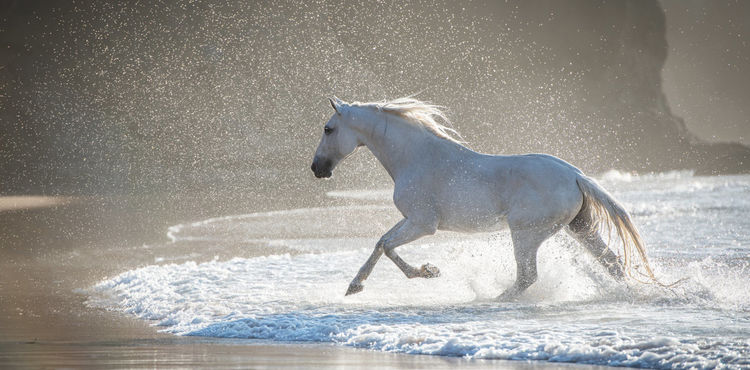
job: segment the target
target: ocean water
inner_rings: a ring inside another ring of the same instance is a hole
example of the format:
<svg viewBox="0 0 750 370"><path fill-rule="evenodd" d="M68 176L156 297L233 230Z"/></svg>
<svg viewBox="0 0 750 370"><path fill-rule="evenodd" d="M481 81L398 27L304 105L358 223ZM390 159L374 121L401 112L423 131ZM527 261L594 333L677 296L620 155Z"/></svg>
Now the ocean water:
<svg viewBox="0 0 750 370"><path fill-rule="evenodd" d="M349 282L372 250L379 236L400 218L387 190L367 191L348 190L328 193L333 206L228 216L173 226L166 231L176 249L187 243L203 243L214 248L262 248L262 256L171 263L157 258L154 264L112 276L89 288L91 305L134 315L174 335L259 339L284 342L318 342L400 353L491 359L526 360L655 368L750 368L750 176L698 177L687 171L638 176L612 171L599 177L600 182L626 206L645 239L652 265L660 281L686 280L671 288L634 282L616 283L583 249L563 233L548 240L539 250L539 280L516 302L499 302L493 299L514 282L515 267L508 231L487 234L442 233L399 248L400 255L415 266L429 262L442 269L440 278L407 280L389 259L381 259L359 295L344 297Z"/></svg>

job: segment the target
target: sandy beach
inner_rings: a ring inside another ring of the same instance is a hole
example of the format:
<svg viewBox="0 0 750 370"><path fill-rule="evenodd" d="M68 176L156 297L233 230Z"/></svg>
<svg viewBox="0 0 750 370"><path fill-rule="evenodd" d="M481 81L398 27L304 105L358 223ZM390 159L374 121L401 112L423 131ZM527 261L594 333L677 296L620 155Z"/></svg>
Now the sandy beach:
<svg viewBox="0 0 750 370"><path fill-rule="evenodd" d="M74 198L42 197L4 197L0 201L0 368L162 368L185 367L218 368L424 368L436 369L460 367L481 368L556 368L562 365L530 362L486 361L434 356L420 356L386 353L328 345L296 343L273 343L261 341L181 337L160 333L145 322L119 313L88 307L83 290L102 279L132 268L152 264L154 259L149 243L164 242L166 226L218 214L249 212L254 205L240 202L228 202L234 209L207 208L200 199L129 198L124 197ZM220 258L230 258L239 251L215 252ZM191 251L180 250L173 253L183 255ZM241 253L248 256L262 251ZM161 256L169 251L159 250Z"/></svg>

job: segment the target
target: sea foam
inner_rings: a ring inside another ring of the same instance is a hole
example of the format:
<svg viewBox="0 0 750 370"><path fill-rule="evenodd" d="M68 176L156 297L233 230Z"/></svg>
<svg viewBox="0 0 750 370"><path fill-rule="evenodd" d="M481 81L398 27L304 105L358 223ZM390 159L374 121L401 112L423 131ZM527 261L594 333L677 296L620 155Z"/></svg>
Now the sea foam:
<svg viewBox="0 0 750 370"><path fill-rule="evenodd" d="M169 228L174 243L188 243L195 239L227 247L252 238L268 248L270 255L250 258L213 259L204 262L164 263L131 270L102 281L90 289L89 304L130 314L151 322L161 330L178 335L333 343L381 351L491 359L529 360L659 368L750 368L750 295L748 226L750 177L704 178L680 175L618 180L609 185L628 208L636 210L634 217L646 239L657 276L666 282L689 278L675 287L616 282L578 245L562 233L550 239L539 249L539 280L516 302L497 302L494 298L513 283L515 267L508 232L471 235L442 233L398 249L403 258L416 266L428 262L440 267L442 275L435 279L406 279L389 259L381 259L360 294L344 297L348 283L373 249L378 234L399 218L390 204L357 205L270 212L217 218Z"/></svg>

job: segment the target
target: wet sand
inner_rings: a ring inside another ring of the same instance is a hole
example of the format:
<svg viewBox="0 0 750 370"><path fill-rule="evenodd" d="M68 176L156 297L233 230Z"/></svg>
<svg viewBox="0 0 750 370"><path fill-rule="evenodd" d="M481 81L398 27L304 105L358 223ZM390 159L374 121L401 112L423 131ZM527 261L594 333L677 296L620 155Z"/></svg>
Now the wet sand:
<svg viewBox="0 0 750 370"><path fill-rule="evenodd" d="M273 204L276 209L300 206L270 201L257 194L245 202L228 200L220 203L210 197L0 197L0 368L162 368L185 367L218 368L413 368L447 369L458 366L476 368L557 368L570 365L507 361L484 361L455 358L384 353L325 344L282 344L263 341L180 337L160 333L147 323L122 314L89 307L86 303L87 296L81 291L106 277L137 267L154 263L154 255L190 255L197 261L263 254L263 248L250 248L226 251L206 250L198 244L187 250L170 251L165 232L169 225L220 215L248 213L260 210L258 204Z"/></svg>

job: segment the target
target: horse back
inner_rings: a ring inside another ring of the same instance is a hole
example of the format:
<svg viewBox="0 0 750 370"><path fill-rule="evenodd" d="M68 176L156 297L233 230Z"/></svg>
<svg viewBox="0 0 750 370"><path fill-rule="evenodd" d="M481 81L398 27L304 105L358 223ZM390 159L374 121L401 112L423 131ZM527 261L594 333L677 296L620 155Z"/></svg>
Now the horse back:
<svg viewBox="0 0 750 370"><path fill-rule="evenodd" d="M582 174L580 170L563 160L553 156L544 154L527 154L529 155L507 156L497 159L496 175L499 179L497 190L507 207L508 221L512 227L533 224L555 223L566 224L579 212L583 201L582 195L576 181Z"/></svg>

